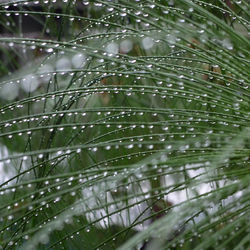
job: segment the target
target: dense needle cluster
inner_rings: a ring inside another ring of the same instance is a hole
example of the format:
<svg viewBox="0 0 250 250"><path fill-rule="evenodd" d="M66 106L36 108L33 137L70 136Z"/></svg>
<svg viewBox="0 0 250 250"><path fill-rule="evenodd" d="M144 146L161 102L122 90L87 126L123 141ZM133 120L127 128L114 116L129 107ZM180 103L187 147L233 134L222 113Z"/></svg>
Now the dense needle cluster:
<svg viewBox="0 0 250 250"><path fill-rule="evenodd" d="M3 0L0 4L0 249L216 249L246 249L250 242L249 221L249 131L249 47L249 3L245 0L210 0L206 1L194 0L96 0L92 1L62 0Z"/></svg>

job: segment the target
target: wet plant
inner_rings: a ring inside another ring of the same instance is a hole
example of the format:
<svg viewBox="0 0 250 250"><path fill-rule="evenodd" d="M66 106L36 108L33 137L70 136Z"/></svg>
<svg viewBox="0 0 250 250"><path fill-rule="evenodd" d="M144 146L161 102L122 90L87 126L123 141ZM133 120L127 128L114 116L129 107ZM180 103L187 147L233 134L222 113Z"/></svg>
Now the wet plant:
<svg viewBox="0 0 250 250"><path fill-rule="evenodd" d="M207 1L193 0L123 0L119 1L35 0L2 0L0 6L0 249L228 249L247 249L250 243L249 220L250 179L249 170L249 94L249 3L245 0L211 0Z"/></svg>

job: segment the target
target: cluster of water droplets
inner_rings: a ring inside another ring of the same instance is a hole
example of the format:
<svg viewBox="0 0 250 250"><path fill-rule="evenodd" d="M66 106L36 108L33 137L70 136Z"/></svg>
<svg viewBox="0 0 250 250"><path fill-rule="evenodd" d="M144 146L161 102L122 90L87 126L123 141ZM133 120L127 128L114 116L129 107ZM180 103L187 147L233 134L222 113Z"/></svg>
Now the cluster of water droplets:
<svg viewBox="0 0 250 250"><path fill-rule="evenodd" d="M243 141L232 152L227 147L249 123L248 99L249 93L245 39L246 29L249 25L244 16L230 10L230 6L223 4L217 5L199 1L169 1L164 4L160 1L122 1L118 4L112 1L53 1L18 1L0 4L0 13L5 15L7 28L15 27L20 20L31 17L42 18L44 32L36 36L23 32L19 36L13 31L0 39L4 49L16 56L18 67L13 73L2 78L0 84L0 148L4 145L5 154L0 151L0 169L13 168L14 172L0 184L0 235L3 239L3 245L9 247L25 244L26 249L34 249L37 245L54 247L72 241L80 241L81 235L106 229L116 224L123 228L133 226L134 232L146 230L161 217L172 211L180 216L179 222L168 235L151 235L168 240L169 247L182 246L188 242L199 241L204 235L202 228L207 218L222 228L230 218L234 222L234 217L226 216L226 220L220 218L219 204L213 204L205 195L213 197L213 192L226 186L226 192L218 192L215 201L224 199L225 205L237 217L241 210L231 208L237 201L240 208L245 207L244 198L240 192L246 188L246 183L238 184L240 179L232 178L235 169L243 168L238 176L246 174L246 167L249 160ZM219 232L215 242L219 246L227 234ZM235 30L221 24L221 17L225 18ZM101 239L93 247L101 247L110 242ZM52 11L60 5L72 7L62 11ZM182 211L179 207L185 206L193 199L195 204ZM209 226L204 230L214 236L215 227ZM235 8L247 8L239 1L234 1ZM199 225L190 237L190 229L192 223ZM65 230L63 235L58 238L54 237L57 230ZM232 226L236 228L245 224L240 220ZM42 11L31 11L34 6L42 6ZM116 242L117 237L110 237L110 241ZM64 24L65 32L59 33ZM205 196L199 201L200 194ZM211 15L204 15L207 10Z"/></svg>

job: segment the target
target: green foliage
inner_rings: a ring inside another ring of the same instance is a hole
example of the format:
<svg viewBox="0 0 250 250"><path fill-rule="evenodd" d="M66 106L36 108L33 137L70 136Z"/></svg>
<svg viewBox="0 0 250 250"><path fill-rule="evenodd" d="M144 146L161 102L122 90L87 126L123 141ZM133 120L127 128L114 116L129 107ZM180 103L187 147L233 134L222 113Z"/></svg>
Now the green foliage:
<svg viewBox="0 0 250 250"><path fill-rule="evenodd" d="M249 47L249 5L246 0L219 0L215 1L183 0L121 0L117 1L37 0L5 0L0 3L0 222L0 249L205 249L247 249L250 243L249 220L250 179L249 170Z"/></svg>

